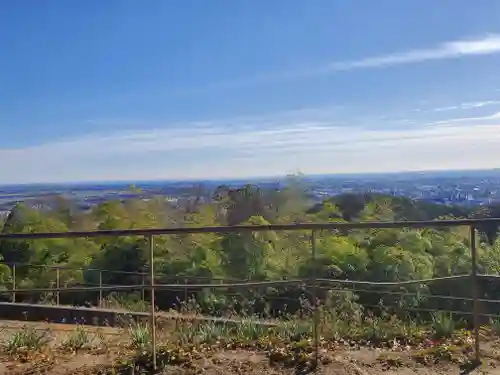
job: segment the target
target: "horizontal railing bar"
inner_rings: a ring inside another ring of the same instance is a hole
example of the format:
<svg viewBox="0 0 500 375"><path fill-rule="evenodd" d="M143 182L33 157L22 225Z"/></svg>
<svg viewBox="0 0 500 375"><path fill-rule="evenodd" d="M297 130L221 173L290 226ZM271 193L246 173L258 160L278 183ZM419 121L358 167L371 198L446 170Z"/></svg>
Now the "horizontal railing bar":
<svg viewBox="0 0 500 375"><path fill-rule="evenodd" d="M153 229L102 230L98 231L49 232L41 233L6 233L0 234L0 240L13 239L38 239L61 238L99 237L116 236L147 236L181 234L204 233L223 233L243 231L286 231L301 230L356 229L380 229L403 228L424 228L431 227L435 228L459 226L477 226L488 223L500 225L500 218L488 218L486 219L466 219L444 220L414 221L375 222L339 223L310 223L288 224L252 225L222 226L192 227L184 227Z"/></svg>
<svg viewBox="0 0 500 375"><path fill-rule="evenodd" d="M152 286L149 284L127 285L122 285L90 287L72 287L66 288L62 287L46 288L36 288L8 290L0 291L0 293L37 293L60 292L66 292L101 291L107 291L138 290L143 289L150 290L152 287L156 290L166 290L170 289L175 290L193 289L200 288L225 288L261 286L291 285L296 284L306 284L308 280L298 279L296 280L282 280L257 282L218 284L155 284Z"/></svg>
<svg viewBox="0 0 500 375"><path fill-rule="evenodd" d="M56 325L63 325L63 323L45 323L49 326L46 328L39 327L35 325L30 325L30 328L36 331L47 332L58 332L71 333L75 328L70 325L65 329L60 327L56 327ZM98 327L87 325L85 325L85 331L92 333L100 332L105 336L122 336L124 332L120 332L120 328L115 328L116 332L111 331L109 328L104 331L102 327ZM4 330L18 330L23 327L20 325L12 325L0 323L0 332ZM24 322L23 326L26 326L26 322Z"/></svg>
<svg viewBox="0 0 500 375"><path fill-rule="evenodd" d="M433 282L444 281L457 280L470 278L470 275L457 275L453 276L450 276L434 278L415 280L404 281L386 282L361 281L351 280L343 280L333 279L317 278L316 280L318 283L335 284L365 285L382 286L399 286L419 284L424 284Z"/></svg>
<svg viewBox="0 0 500 375"><path fill-rule="evenodd" d="M106 269L93 268L77 267L73 267L67 264L57 265L43 265L27 263L15 262L0 262L0 265L5 265L11 267L15 266L18 268L44 268L50 269L55 271L59 269L61 271L74 271L97 272L102 272L108 274L122 274L136 276L145 276L149 277L149 273L145 272L124 271L120 270ZM245 280L228 278L214 277L188 276L171 276L158 273L154 278L167 278L176 279L182 282L185 280L203 280L226 281L243 281Z"/></svg>
<svg viewBox="0 0 500 375"><path fill-rule="evenodd" d="M132 317L150 317L150 312L134 311L130 311L123 309L98 308L78 306L52 305L34 304L24 303L0 302L0 308L19 306L29 309L33 308L37 309L74 311L100 313L112 313ZM204 321L234 324L242 323L246 319L240 318L222 317L191 314L184 314L174 311L165 311L163 312L158 312L157 318L164 320ZM267 326L271 327L276 326L277 322L272 320L256 319L251 319L255 324Z"/></svg>
<svg viewBox="0 0 500 375"><path fill-rule="evenodd" d="M374 291L367 289L334 288L318 286L318 289L324 291L333 291L339 293L347 293L351 292L358 293L370 293L376 295L392 295L397 296L420 297L427 299L452 300L457 301L470 302L474 299L466 297L458 297L442 295L422 294L411 292L397 292L384 290L378 291ZM266 299L272 301L278 300L281 301L297 301L297 298L282 296L267 296ZM225 297L245 297L242 293L226 293ZM479 302L492 303L500 303L500 300L482 299L478 299ZM176 291L178 290L162 289L169 291ZM359 305L365 306L364 302Z"/></svg>
<svg viewBox="0 0 500 375"><path fill-rule="evenodd" d="M420 297L423 299L433 299L450 300L467 302L471 302L475 299L468 297L448 296L444 295L432 294L427 294L412 292L400 292L388 290L384 290L376 291L368 289L358 289L336 288L332 288L321 286L317 287L322 290L339 292L340 293L346 293L350 292L357 293L366 293L375 294L405 296L416 297ZM487 303L500 303L500 300L494 299L481 299L481 298L477 301ZM275 297L270 297L270 299L277 298Z"/></svg>
<svg viewBox="0 0 500 375"><path fill-rule="evenodd" d="M474 298L441 295L425 294L413 292L402 292L382 290L359 289L337 288L333 288L319 285L318 288L325 291L333 291L341 293L347 293L351 292L358 293L369 293L373 294L405 296L416 297L420 297L424 299L431 299L452 300L468 302L472 302ZM45 290L64 292L69 292L82 291L80 290L87 287L86 291L93 291L100 288L91 286L82 288L74 287L67 287L44 289L46 288L30 289L26 289L6 290L0 291L0 294L10 294L15 292L20 294L27 293L33 293L40 292L41 289ZM176 292L188 289L194 289L194 285L188 285L175 288L171 288L167 285L162 287L158 290ZM291 297L277 296L269 296L269 300L286 300L293 301L297 299ZM143 288L148 289L150 288L149 284L143 287L140 285L123 285L122 288L139 289ZM485 299L481 298L477 301L485 303L500 303L500 300L494 299ZM115 285L105 284L102 286L107 290L117 287ZM236 293L226 294L226 296L239 296L242 294ZM235 285L231 284L226 287L229 288ZM159 286L156 284L155 288Z"/></svg>
<svg viewBox="0 0 500 375"><path fill-rule="evenodd" d="M396 310L400 310L418 312L428 312L430 313L441 312L459 315L473 315L473 312L469 311L452 310L444 309L417 308L407 307L402 308L394 306L383 306L386 308ZM498 315L487 313L478 312L478 315L486 317L497 318ZM364 307L375 308L382 308L378 305L363 305Z"/></svg>
<svg viewBox="0 0 500 375"><path fill-rule="evenodd" d="M245 287L261 287L283 285L292 285L301 284L308 285L311 279L292 279L290 280L281 280L261 281L209 284L154 284L153 287L159 290L179 290L204 288L211 289ZM12 293L17 292L24 293L65 292L88 291L128 290L151 289L151 284L139 284L137 285L116 285L89 287L82 286L74 287L35 288L8 290L1 291L1 293ZM400 286L431 283L432 282L458 280L470 278L470 275L458 275L427 279L393 282L378 282L331 279L318 278L316 281L322 284L364 285L379 286ZM490 277L493 275L478 275L479 278Z"/></svg>
<svg viewBox="0 0 500 375"><path fill-rule="evenodd" d="M146 272L142 272L126 271L107 269L88 268L82 267L71 267L71 265L57 265L51 264L47 265L39 264L24 263L14 262L0 262L1 265L5 265L11 267L15 266L19 268L38 268L58 270L85 271L94 272L98 272L100 271L108 273L125 274L135 275L140 276L144 276L149 274Z"/></svg>

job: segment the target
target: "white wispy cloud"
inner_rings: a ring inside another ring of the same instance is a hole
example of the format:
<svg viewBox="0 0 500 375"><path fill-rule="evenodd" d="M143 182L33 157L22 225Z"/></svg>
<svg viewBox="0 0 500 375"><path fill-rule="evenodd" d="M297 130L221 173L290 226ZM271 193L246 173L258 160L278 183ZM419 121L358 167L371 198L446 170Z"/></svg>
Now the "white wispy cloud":
<svg viewBox="0 0 500 375"><path fill-rule="evenodd" d="M455 110L466 109L482 108L483 107L495 105L500 105L500 101L496 100L489 100L485 101L469 102L462 103L458 105L442 107L435 108L434 111L439 112Z"/></svg>
<svg viewBox="0 0 500 375"><path fill-rule="evenodd" d="M500 112L480 117L458 118L409 126L407 121L393 128L359 126L354 119L344 123L314 116L309 117L306 110L298 119L270 115L255 122L250 119L235 126L230 120L179 124L173 128L163 128L141 131L88 136L70 140L54 142L31 147L0 150L0 183L44 181L99 180L174 178L239 177L262 175L279 175L298 168L306 173L363 172L426 169L453 169L498 167L495 157L500 146Z"/></svg>
<svg viewBox="0 0 500 375"><path fill-rule="evenodd" d="M412 49L373 56L363 57L354 60L338 61L329 61L319 65L306 68L279 72L264 73L259 75L217 83L201 87L180 89L174 92L179 95L190 95L194 93L207 92L218 90L231 89L262 84L270 82L285 81L301 78L319 76L357 69L364 69L385 68L398 65L422 63L427 61L453 59L474 56L487 55L500 53L500 34L489 34L481 37L469 38L444 42L433 47Z"/></svg>
<svg viewBox="0 0 500 375"><path fill-rule="evenodd" d="M433 48L425 49L418 49L361 59L353 61L335 62L328 66L327 69L334 70L338 70L381 67L393 65L405 64L422 62L432 60L449 59L462 57L466 56L483 55L491 54L500 52L500 35L493 34L480 38L459 40L446 42Z"/></svg>
<svg viewBox="0 0 500 375"><path fill-rule="evenodd" d="M329 62L321 66L275 74L269 74L244 80L221 83L210 88L227 88L236 87L247 84L256 84L268 81L293 79L308 76L312 76L329 74L337 72L358 69L366 69L381 68L405 64L412 64L435 60L454 59L463 57L496 54L500 52L500 34L491 34L486 36L445 42L430 48L414 49L375 56L366 57L355 60Z"/></svg>
<svg viewBox="0 0 500 375"><path fill-rule="evenodd" d="M472 124L477 122L492 121L500 120L500 112L496 112L491 114L482 116L470 117L464 117L452 118L436 121L429 123L432 125L452 125L460 123L472 123Z"/></svg>

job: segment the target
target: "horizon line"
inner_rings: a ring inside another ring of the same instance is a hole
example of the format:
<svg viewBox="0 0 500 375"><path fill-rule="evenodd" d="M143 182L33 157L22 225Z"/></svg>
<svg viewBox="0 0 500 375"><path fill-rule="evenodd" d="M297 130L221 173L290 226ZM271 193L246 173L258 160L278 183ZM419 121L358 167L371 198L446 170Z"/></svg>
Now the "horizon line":
<svg viewBox="0 0 500 375"><path fill-rule="evenodd" d="M458 169L433 169L411 170L392 171L382 172L361 172L339 173L303 173L299 171L292 173L281 175L268 176L230 177L196 178L174 179L148 179L126 180L99 180L52 182L33 182L0 184L0 188L19 186L39 186L50 185L54 186L71 185L95 185L100 184L104 185L121 184L139 184L157 182L173 183L182 182L192 183L201 182L225 182L234 181L241 182L247 180L274 180L278 181L285 178L299 174L305 177L335 176L342 177L355 176L359 177L364 176L373 176L407 174L422 174L457 173L495 172L500 173L500 167L496 168Z"/></svg>

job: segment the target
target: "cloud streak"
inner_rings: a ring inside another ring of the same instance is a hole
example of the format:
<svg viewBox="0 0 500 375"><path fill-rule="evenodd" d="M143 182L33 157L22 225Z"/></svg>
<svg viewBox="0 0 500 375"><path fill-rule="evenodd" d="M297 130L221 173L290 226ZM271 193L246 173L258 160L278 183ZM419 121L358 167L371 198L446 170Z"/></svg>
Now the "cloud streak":
<svg viewBox="0 0 500 375"><path fill-rule="evenodd" d="M500 53L500 34L489 34L481 37L462 39L444 42L433 47L413 49L374 56L362 57L354 60L328 61L314 66L297 69L271 72L254 75L249 77L229 79L230 80L210 83L196 87L186 87L172 88L156 94L158 95L170 95L182 97L219 91L230 90L261 85L268 83L292 81L296 79L324 76L354 70L389 68L393 66L414 64L440 60L449 60L467 57L491 55ZM113 102L132 101L135 96L120 96L114 98ZM109 96L105 101L110 102Z"/></svg>
<svg viewBox="0 0 500 375"><path fill-rule="evenodd" d="M367 58L355 61L334 62L325 69L332 71L368 68L377 68L395 65L416 63L434 60L451 59L469 56L473 56L493 54L500 52L500 35L495 34L486 36L482 38L470 39L446 42L434 48L412 50L380 56Z"/></svg>
<svg viewBox="0 0 500 375"><path fill-rule="evenodd" d="M488 106L496 105L500 105L500 101L494 100L488 100L486 101L468 102L459 104L459 105L443 107L439 107L434 109L435 112L441 112L455 110L463 110L480 108Z"/></svg>
<svg viewBox="0 0 500 375"><path fill-rule="evenodd" d="M195 93L209 92L215 90L234 89L247 86L251 86L273 82L288 81L303 78L328 75L345 71L367 69L388 68L393 66L414 64L440 60L447 60L468 57L490 55L500 53L500 34L490 34L480 37L463 39L444 42L431 48L413 49L352 60L342 61L332 61L313 67L303 69L263 74L247 78L231 80L201 87L177 90L175 94L188 95Z"/></svg>
<svg viewBox="0 0 500 375"><path fill-rule="evenodd" d="M89 136L24 148L0 150L0 183L44 181L99 180L238 177L280 175L292 170L299 169L306 173L378 172L415 169L470 168L497 167L494 156L500 147L500 113L495 113L479 117L457 118L412 126L401 124L397 127L387 128L373 126L369 128L357 124L355 118L343 124L322 118L309 117L306 111L302 118L294 120L286 116L269 116L254 122L250 119L233 127L231 121L218 121L180 124L173 128L164 128L133 132Z"/></svg>

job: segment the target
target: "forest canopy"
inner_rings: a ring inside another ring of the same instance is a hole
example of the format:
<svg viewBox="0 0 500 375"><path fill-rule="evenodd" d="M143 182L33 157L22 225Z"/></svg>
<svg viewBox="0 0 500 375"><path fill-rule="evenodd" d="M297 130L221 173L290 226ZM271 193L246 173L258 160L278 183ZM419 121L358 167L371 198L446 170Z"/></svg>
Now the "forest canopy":
<svg viewBox="0 0 500 375"><path fill-rule="evenodd" d="M195 280L274 280L288 278L306 278L312 276L335 279L386 281L414 280L470 273L469 229L457 227L440 229L375 229L343 231L333 230L317 232L316 241L317 258L312 262L310 233L302 231L275 232L209 233L155 236L154 247L156 282L191 282ZM196 195L173 203L160 196L149 199L134 198L102 202L88 211L77 210L70 201L58 196L47 199L42 207L15 206L5 221L1 233L64 232L68 231L234 225L243 224L257 225L295 223L414 220L435 220L441 218L486 217L499 216L499 207L483 207L473 210L458 207L424 203L405 198L371 194L343 194L313 205L299 179L294 179L282 190L265 189L250 184L236 188L221 186L211 193L199 188ZM108 285L141 284L145 278L133 274L144 272L148 266L148 243L143 237L76 238L64 239L0 240L0 285L4 290L13 287L13 263L17 264L15 278L16 288L44 287L54 284L54 272L44 266L64 267L60 274L60 285L97 285L101 282ZM409 288L417 297L400 299L369 293L359 293L360 302L370 304L393 301L400 305L435 305L437 301L427 298L433 294L470 293L469 285L465 282L462 289L443 284ZM500 241L496 237L497 227L481 227L478 239L479 272L497 274L500 270ZM181 297L178 292L164 292L161 308L171 308ZM259 298L279 295L296 296L297 290L266 290L256 292ZM80 304L88 300L95 303L95 296L81 294L77 296L65 295L66 303ZM191 290L188 297L207 298L207 290ZM494 294L497 286L490 284L482 289L483 296ZM127 271L127 274L103 272L101 278L94 269ZM25 295L17 298L41 299L41 295ZM456 302L447 302L449 307L456 307ZM217 298L227 298L221 293Z"/></svg>

